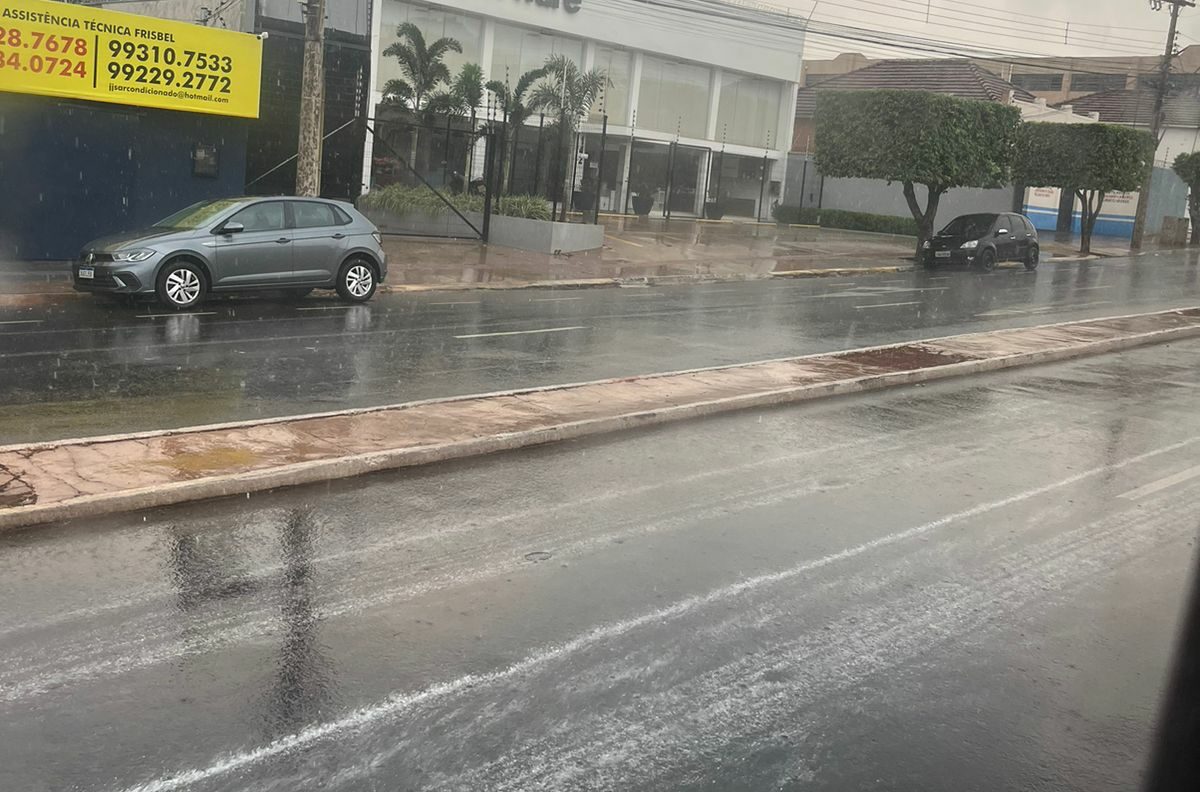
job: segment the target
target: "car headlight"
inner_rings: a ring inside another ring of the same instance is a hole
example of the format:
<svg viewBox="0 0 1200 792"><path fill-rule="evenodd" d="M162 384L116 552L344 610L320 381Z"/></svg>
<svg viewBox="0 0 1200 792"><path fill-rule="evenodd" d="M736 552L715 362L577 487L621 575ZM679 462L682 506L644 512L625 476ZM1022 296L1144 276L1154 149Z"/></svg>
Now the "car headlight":
<svg viewBox="0 0 1200 792"><path fill-rule="evenodd" d="M961 245L961 249L968 250L972 250L977 248L979 244L979 240L972 240L968 241Z"/></svg>
<svg viewBox="0 0 1200 792"><path fill-rule="evenodd" d="M112 254L113 261L118 262L138 262L146 260L155 255L156 251L149 249L133 249L129 250L119 251Z"/></svg>

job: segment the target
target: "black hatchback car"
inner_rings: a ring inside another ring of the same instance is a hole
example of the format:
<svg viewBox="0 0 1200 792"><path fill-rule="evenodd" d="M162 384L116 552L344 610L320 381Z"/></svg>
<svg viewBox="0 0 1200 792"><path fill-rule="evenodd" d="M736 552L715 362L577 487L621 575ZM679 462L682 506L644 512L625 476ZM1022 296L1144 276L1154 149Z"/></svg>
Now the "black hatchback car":
<svg viewBox="0 0 1200 792"><path fill-rule="evenodd" d="M992 271L999 262L1021 261L1029 271L1037 268L1040 256L1040 248L1038 234L1032 223L1024 215L1007 213L1001 214L988 213L962 215L952 221L932 239L924 243L921 262L928 268L946 264L971 265L985 271Z"/></svg>

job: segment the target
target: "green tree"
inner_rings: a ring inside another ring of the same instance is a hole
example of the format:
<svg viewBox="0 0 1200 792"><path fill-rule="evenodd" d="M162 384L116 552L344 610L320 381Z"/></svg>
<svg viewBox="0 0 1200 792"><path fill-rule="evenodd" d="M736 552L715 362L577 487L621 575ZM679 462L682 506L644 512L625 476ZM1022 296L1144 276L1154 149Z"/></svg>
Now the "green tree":
<svg viewBox="0 0 1200 792"><path fill-rule="evenodd" d="M454 38L442 37L428 45L419 27L406 21L397 27L397 41L388 46L383 53L386 57L396 57L405 79L391 79L386 82L382 91L385 102L403 105L413 112L415 124L410 140L409 165L415 168L418 149L419 125L427 119L431 112L443 107L445 93L438 91L439 87L451 81L449 70L443 59L448 52L462 53L462 45ZM431 109L430 102L432 97L438 97Z"/></svg>
<svg viewBox="0 0 1200 792"><path fill-rule="evenodd" d="M454 78L448 89L441 89L430 98L429 107L431 112L463 117L469 116L468 132L465 137L466 151L463 165L464 187L470 180L474 149L474 144L477 138L477 111L483 99L484 91L483 70L477 63L466 63Z"/></svg>
<svg viewBox="0 0 1200 792"><path fill-rule="evenodd" d="M1200 152L1180 154L1175 160L1172 167L1174 171L1189 188L1188 209L1191 222L1191 244L1197 244L1200 240Z"/></svg>
<svg viewBox="0 0 1200 792"><path fill-rule="evenodd" d="M918 259L925 241L932 237L940 200L948 190L960 187L1000 187L1008 181L1020 116L1019 109L993 102L972 101L928 92L888 90L817 93L815 144L817 162L823 176L877 179L902 183L904 195L919 230L917 251ZM926 203L922 208L916 187L925 187Z"/></svg>
<svg viewBox="0 0 1200 792"><path fill-rule="evenodd" d="M494 80L488 81L484 87L494 95L508 139L506 143L501 170L501 183L506 185L510 182L512 166L516 156L519 131L535 110L526 104L526 96L535 83L546 75L545 67L527 71L519 77L515 86L511 87L505 82Z"/></svg>
<svg viewBox="0 0 1200 792"><path fill-rule="evenodd" d="M1028 186L1055 187L1072 191L1082 204L1080 252L1088 255L1093 231L1107 193L1115 191L1127 192L1139 189L1147 164L1152 161L1156 146L1154 139L1147 132L1109 124L1055 124L1034 123L1024 125L1020 131L1015 171L1016 181Z"/></svg>
<svg viewBox="0 0 1200 792"><path fill-rule="evenodd" d="M600 96L606 84L606 76L602 70L581 71L575 62L563 55L552 55L545 63L545 76L532 88L528 107L557 116L559 140L557 148L556 169L561 191L565 193L569 156L567 148L570 144L565 145L561 142L569 137L573 142L579 124ZM559 221L565 221L568 201L564 197Z"/></svg>

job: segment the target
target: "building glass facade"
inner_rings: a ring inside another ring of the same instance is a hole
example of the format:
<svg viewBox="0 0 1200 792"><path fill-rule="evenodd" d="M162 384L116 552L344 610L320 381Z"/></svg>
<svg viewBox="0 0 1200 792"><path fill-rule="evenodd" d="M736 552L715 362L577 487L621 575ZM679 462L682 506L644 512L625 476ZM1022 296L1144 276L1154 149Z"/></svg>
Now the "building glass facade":
<svg viewBox="0 0 1200 792"><path fill-rule="evenodd" d="M693 216L707 212L741 216L769 217L769 203L783 177L792 123L790 115L796 82L779 76L799 72L800 44L770 38L777 33L768 25L759 23L745 46L716 37L709 26L689 12L647 9L646 14L668 14L644 29L623 24L594 3L572 16L561 8L475 2L415 4L402 0L374 0L377 10L377 70L372 92L376 104L387 80L403 77L395 60L379 54L396 39L396 27L404 21L418 25L429 42L444 35L458 39L464 51L444 58L452 75L468 62L481 64L485 78L515 85L523 74L544 65L549 56L564 55L584 69L593 68L606 75L604 94L582 119L578 136L560 156L556 128L535 111L522 128L506 130L504 178L508 189L545 195L559 194L554 164L568 160L568 194L609 213L639 211L652 202L652 214ZM464 181L474 183L482 178L482 154L469 158ZM382 159L368 155L364 163L364 189L370 189L372 168ZM426 160L446 159L448 174L455 171L455 157L431 151ZM496 110L486 102L478 109L481 122ZM601 123L607 114L607 136L601 139ZM716 64L702 62L706 53L715 54ZM770 61L784 52L785 61Z"/></svg>

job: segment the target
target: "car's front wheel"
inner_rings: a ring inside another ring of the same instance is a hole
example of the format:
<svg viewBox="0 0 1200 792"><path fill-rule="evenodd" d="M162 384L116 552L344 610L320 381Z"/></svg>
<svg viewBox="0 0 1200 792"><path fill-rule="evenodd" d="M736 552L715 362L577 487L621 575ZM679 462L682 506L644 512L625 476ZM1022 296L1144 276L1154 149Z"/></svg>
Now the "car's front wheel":
<svg viewBox="0 0 1200 792"><path fill-rule="evenodd" d="M364 258L352 258L342 265L337 280L337 292L342 299L354 302L364 302L370 299L376 291L378 283L374 266Z"/></svg>
<svg viewBox="0 0 1200 792"><path fill-rule="evenodd" d="M980 254L977 260L978 266L983 272L991 272L996 269L997 261L995 252L991 250L986 250Z"/></svg>
<svg viewBox="0 0 1200 792"><path fill-rule="evenodd" d="M1024 263L1025 269L1031 271L1037 269L1040 259L1040 248L1036 245L1031 246L1031 247Z"/></svg>
<svg viewBox="0 0 1200 792"><path fill-rule="evenodd" d="M159 301L169 307L179 310L190 308L198 304L203 299L206 289L205 276L198 266L186 260L171 261L163 267L158 278L156 292Z"/></svg>

